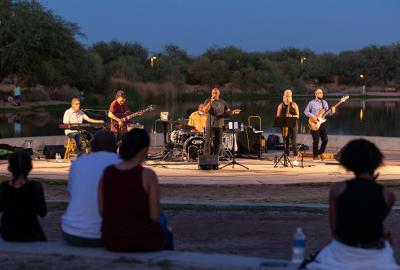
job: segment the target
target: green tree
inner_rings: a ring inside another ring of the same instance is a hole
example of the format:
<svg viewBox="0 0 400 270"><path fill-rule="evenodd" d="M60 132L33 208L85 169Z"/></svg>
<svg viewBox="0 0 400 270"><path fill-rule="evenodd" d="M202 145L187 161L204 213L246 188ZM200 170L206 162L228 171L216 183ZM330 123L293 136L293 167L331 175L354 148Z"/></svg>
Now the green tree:
<svg viewBox="0 0 400 270"><path fill-rule="evenodd" d="M225 62L227 66L230 71L238 70L242 67L246 66L248 64L244 61L245 59L246 53L244 52L240 49L236 47L232 46L222 48L214 47L207 49L203 56L207 57L212 61L220 60Z"/></svg>
<svg viewBox="0 0 400 270"><path fill-rule="evenodd" d="M32 84L37 83L41 83L47 85L54 85L66 83L74 84L79 73L75 71L79 69L80 61L86 53L83 48L75 38L82 35L77 25L66 21L60 17L55 15L36 1L10 1L6 0L2 1L1 14L0 41L0 81L7 76L16 75L20 80L24 80Z"/></svg>
<svg viewBox="0 0 400 270"><path fill-rule="evenodd" d="M100 55L103 59L103 64L107 65L114 61L116 61L122 56L127 56L132 57L138 62L145 65L148 58L148 50L138 43L124 43L114 40L108 43L104 42L99 42L94 44L90 49L94 51Z"/></svg>
<svg viewBox="0 0 400 270"><path fill-rule="evenodd" d="M194 59L194 60L190 66L188 71L189 75L188 82L194 84L209 84L211 80L211 70L210 72L211 63L209 58L205 56L204 56Z"/></svg>

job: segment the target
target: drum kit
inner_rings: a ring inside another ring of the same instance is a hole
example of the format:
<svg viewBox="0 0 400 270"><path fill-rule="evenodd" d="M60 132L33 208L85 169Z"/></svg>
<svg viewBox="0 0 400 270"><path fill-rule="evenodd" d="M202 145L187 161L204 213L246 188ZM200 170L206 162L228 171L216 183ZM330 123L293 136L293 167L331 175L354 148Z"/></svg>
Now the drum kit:
<svg viewBox="0 0 400 270"><path fill-rule="evenodd" d="M204 146L205 141L204 136L202 132L191 132L196 128L179 121L175 121L171 124L175 128L170 132L169 137L168 149L170 149L170 153L173 155L169 157L170 159L176 157L183 159L181 160L193 161L197 160L199 154L202 150Z"/></svg>
<svg viewBox="0 0 400 270"><path fill-rule="evenodd" d="M203 150L205 142L205 137L203 132L199 132L195 131L195 127L188 125L182 121L169 121L171 127L171 131L166 135L170 142L166 142L165 149L165 155L161 158L164 160L170 160L193 161L197 161L199 154L201 154ZM223 133L221 152L220 158L231 158L232 154L229 146L232 146L232 141L229 134Z"/></svg>

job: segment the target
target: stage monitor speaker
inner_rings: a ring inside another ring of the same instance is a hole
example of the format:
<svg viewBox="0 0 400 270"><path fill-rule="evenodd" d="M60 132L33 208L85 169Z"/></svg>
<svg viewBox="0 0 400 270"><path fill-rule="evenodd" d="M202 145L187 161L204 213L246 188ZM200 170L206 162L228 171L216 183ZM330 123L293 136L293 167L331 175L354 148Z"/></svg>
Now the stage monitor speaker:
<svg viewBox="0 0 400 270"><path fill-rule="evenodd" d="M260 156L262 152L266 151L266 141L262 133L257 133L253 131L241 131L236 134L237 138L238 154L246 155L251 154L255 154Z"/></svg>
<svg viewBox="0 0 400 270"><path fill-rule="evenodd" d="M65 148L64 145L46 145L43 150L43 154L45 155L46 159L55 159L56 153L58 153L62 156L60 157L64 157L65 152Z"/></svg>
<svg viewBox="0 0 400 270"><path fill-rule="evenodd" d="M276 135L272 134L270 135L268 135L266 143L267 143L267 148L272 150L276 150L274 149L279 146L280 142L280 137Z"/></svg>
<svg viewBox="0 0 400 270"><path fill-rule="evenodd" d="M202 154L204 155L199 155L198 161L198 165L199 169L205 170L209 170L213 169L216 170L219 168L219 164L218 155L212 155Z"/></svg>

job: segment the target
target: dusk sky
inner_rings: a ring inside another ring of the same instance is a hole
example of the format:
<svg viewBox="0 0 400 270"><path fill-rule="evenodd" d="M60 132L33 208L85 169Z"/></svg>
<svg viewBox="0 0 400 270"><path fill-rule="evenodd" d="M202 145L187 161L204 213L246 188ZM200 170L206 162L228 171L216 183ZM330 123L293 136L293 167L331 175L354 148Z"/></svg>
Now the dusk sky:
<svg viewBox="0 0 400 270"><path fill-rule="evenodd" d="M205 49L215 45L220 47L233 45L248 51L272 51L287 47L308 48L320 53L325 52L337 53L344 50L358 49L371 44L388 45L400 41L400 0L353 0L349 1L329 0L206 0L199 1L191 0L98 0L94 1L82 0L40 0L44 5L65 19L79 24L87 39L81 40L84 45L90 45L98 41L110 41L114 39L126 42L138 42L148 49L150 53L160 51L163 45L175 43L192 55L200 55Z"/></svg>

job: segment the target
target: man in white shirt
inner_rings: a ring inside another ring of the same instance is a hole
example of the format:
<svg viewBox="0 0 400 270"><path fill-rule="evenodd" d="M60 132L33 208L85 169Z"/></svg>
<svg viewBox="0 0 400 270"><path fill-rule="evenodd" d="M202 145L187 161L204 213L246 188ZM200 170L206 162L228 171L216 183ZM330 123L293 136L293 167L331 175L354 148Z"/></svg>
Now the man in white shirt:
<svg viewBox="0 0 400 270"><path fill-rule="evenodd" d="M66 124L82 124L84 120L90 123L104 123L104 121L103 120L99 120L93 119L87 116L80 108L80 102L79 98L73 98L71 101L71 108L65 111L63 118L63 123ZM82 136L88 136L90 135L86 132L81 132L74 130L66 129L65 131L65 135L69 137L74 139L76 143L77 153L81 153L82 151ZM90 140L90 137L85 139Z"/></svg>
<svg viewBox="0 0 400 270"><path fill-rule="evenodd" d="M70 199L67 209L61 219L61 224L64 240L68 243L73 246L91 247L102 246L101 235L101 218L99 214L98 203L98 185L104 169L110 165L121 162L116 153L117 147L115 135L111 131L101 130L96 132L93 139L90 144L93 150L90 154L81 157L72 162L69 173L68 188Z"/></svg>

